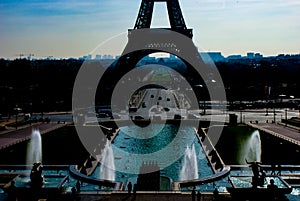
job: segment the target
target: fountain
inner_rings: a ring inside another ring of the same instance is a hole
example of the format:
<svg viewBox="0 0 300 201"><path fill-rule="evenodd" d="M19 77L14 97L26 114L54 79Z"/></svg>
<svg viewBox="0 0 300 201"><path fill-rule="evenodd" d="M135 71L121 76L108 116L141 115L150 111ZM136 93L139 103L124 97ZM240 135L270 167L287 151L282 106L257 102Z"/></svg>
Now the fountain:
<svg viewBox="0 0 300 201"><path fill-rule="evenodd" d="M31 139L29 145L29 146L27 150L27 156L26 163L27 165L31 165L37 162L41 162L42 160L42 143L41 138L40 131L36 129L35 129L33 130L32 131Z"/></svg>
<svg viewBox="0 0 300 201"><path fill-rule="evenodd" d="M30 141L27 148L26 163L26 168L24 168L24 172L19 166L18 171L20 168L21 172L16 172L12 181L3 188L17 198L17 200L25 201L30 200L40 200L40 198L46 198L48 197L55 198L63 192L65 183L69 180L69 176L65 174L54 174L52 173L43 175L44 166L42 164L42 145L41 136L39 130L33 128ZM15 192L11 192L8 188L14 188ZM55 170L58 172L57 168L60 168L56 166ZM49 170L49 167L46 166L46 169ZM12 199L16 201L16 198Z"/></svg>
<svg viewBox="0 0 300 201"><path fill-rule="evenodd" d="M180 179L181 181L188 180L198 179L198 166L196 152L194 144L193 145L190 149L187 145L186 151L185 152L184 161L180 174Z"/></svg>
<svg viewBox="0 0 300 201"><path fill-rule="evenodd" d="M245 160L245 159L249 161L261 162L261 142L260 135L258 130L255 130L251 135L249 139L247 141L245 145L246 145L244 149L244 157L240 160Z"/></svg>
<svg viewBox="0 0 300 201"><path fill-rule="evenodd" d="M104 180L115 181L115 167L113 150L111 145L110 141L107 140L104 150L103 150L101 163L100 172L100 179Z"/></svg>
<svg viewBox="0 0 300 201"><path fill-rule="evenodd" d="M261 162L261 143L260 134L258 130L256 130L252 132L249 137L248 136L244 143L241 143L240 155L239 153L238 158L239 156L238 163L241 164L246 164L246 160L248 161L257 162Z"/></svg>

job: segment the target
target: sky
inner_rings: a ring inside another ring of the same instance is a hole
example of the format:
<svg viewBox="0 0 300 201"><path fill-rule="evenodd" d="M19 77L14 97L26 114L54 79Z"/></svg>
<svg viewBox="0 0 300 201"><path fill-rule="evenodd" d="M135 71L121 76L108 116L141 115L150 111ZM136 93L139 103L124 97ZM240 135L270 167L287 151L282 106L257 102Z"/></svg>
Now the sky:
<svg viewBox="0 0 300 201"><path fill-rule="evenodd" d="M134 27L140 5L141 0L86 0L82 1L76 0L0 0L0 58L17 58L19 54L27 55L32 54L39 59L51 56L61 58L79 57L93 53L120 55L127 41L127 30ZM225 56L237 54L246 55L247 52L259 52L266 56L283 54L300 54L300 0L179 0L185 21L188 28L193 28L193 41L200 51L221 52ZM169 27L168 17L165 3L160 2L155 4L152 27L156 28Z"/></svg>

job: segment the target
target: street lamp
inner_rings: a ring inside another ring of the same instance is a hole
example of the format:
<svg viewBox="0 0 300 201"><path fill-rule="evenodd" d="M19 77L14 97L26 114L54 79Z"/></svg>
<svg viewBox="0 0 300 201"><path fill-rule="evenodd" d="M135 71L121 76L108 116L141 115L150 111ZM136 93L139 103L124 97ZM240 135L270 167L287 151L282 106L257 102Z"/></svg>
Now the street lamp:
<svg viewBox="0 0 300 201"><path fill-rule="evenodd" d="M243 117L242 114L243 116L242 111L242 107L240 107L240 122L242 125L243 121Z"/></svg>
<svg viewBox="0 0 300 201"><path fill-rule="evenodd" d="M275 101L274 99L273 106L273 111L274 119L274 123L276 123L276 112L275 105Z"/></svg>
<svg viewBox="0 0 300 201"><path fill-rule="evenodd" d="M13 109L15 113L16 117L15 115L15 120L16 130L18 126L18 114L21 110L22 109L17 106L19 105L16 105L14 109Z"/></svg>
<svg viewBox="0 0 300 201"><path fill-rule="evenodd" d="M288 116L287 112L288 112L286 108L285 110L285 126L287 126L287 120Z"/></svg>

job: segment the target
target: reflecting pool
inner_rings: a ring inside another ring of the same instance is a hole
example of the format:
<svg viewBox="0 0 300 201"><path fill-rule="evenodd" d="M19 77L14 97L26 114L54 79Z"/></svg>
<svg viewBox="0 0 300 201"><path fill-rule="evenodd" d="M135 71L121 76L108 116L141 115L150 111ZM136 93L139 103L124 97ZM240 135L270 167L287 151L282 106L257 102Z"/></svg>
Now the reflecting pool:
<svg viewBox="0 0 300 201"><path fill-rule="evenodd" d="M214 174L209 162L196 134L195 128L173 124L150 124L148 127L130 126L121 127L119 133L113 140L112 145L116 171L116 181L127 183L129 181L136 184L138 175L140 173L140 169L143 164L156 165L160 168L160 176L166 177L170 179L170 181L181 181L180 174L184 165L184 160L187 148L194 149L194 153L197 160L197 168L193 167L190 167L190 171L197 171L198 179L204 178ZM100 166L95 171L92 176L96 178L100 178Z"/></svg>

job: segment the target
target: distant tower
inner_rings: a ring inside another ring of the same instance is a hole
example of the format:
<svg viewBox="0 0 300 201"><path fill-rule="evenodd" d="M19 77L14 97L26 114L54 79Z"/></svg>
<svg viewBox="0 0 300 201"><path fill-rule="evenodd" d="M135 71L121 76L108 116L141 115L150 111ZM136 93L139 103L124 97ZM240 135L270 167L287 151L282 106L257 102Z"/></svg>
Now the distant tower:
<svg viewBox="0 0 300 201"><path fill-rule="evenodd" d="M175 69L188 80L195 83L189 83L193 85L201 84L199 82L203 83L203 79L196 71L193 67L195 65L201 68L205 66L192 40L193 35L192 30L187 28L182 14L178 0L142 0L136 21L133 29L128 29L128 42L120 58L116 61L107 69L102 77L101 82L98 86L104 86L97 89L101 91L101 97L107 97L107 103L109 103L114 87L121 78L128 72L133 69L140 60L152 53L161 52L169 53L181 59L180 55L187 54L189 58L193 58L194 63L192 67L186 60L182 60L186 64L186 68ZM167 7L170 25L170 28L151 28L151 24L154 5L157 2L165 2ZM173 36L175 32L179 33L176 35L183 35L182 37L186 38L184 43L181 41L175 41ZM104 89L107 91L103 93ZM192 75L190 77L186 75Z"/></svg>
<svg viewBox="0 0 300 201"><path fill-rule="evenodd" d="M170 30L175 31L181 33L191 38L192 38L193 34L192 33L192 29L187 29L182 13L180 7L178 0L142 0L140 8L137 19L135 24L134 29L139 29L150 28L153 14L154 3L157 2L166 2L169 17L169 21L171 26Z"/></svg>

